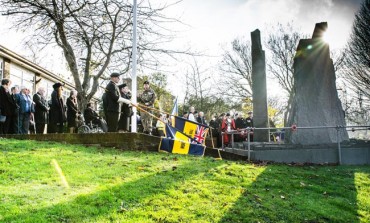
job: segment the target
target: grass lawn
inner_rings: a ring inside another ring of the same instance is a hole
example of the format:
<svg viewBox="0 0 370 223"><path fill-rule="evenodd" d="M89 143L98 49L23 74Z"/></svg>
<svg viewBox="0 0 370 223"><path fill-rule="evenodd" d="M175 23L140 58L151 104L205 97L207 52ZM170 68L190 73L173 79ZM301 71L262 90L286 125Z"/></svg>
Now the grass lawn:
<svg viewBox="0 0 370 223"><path fill-rule="evenodd" d="M198 157L150 152L122 151L106 148L87 147L54 143L0 139L0 222L136 222L277 222L370 222L370 166L317 166L259 165Z"/></svg>

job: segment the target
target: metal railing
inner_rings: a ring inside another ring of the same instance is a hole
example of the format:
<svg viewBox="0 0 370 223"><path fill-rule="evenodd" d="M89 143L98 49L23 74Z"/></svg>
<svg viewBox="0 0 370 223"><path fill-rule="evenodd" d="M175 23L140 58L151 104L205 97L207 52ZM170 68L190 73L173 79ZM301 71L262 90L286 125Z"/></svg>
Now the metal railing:
<svg viewBox="0 0 370 223"><path fill-rule="evenodd" d="M346 129L344 130L349 131L370 130L370 126L339 126L341 125L335 126L317 126L303 127L299 127L295 125L291 126L293 127L272 128L253 128L255 127L250 128L246 128L238 130L234 130L227 132L221 132L222 149L224 149L224 135L231 135L231 145L233 149L234 147L234 135L241 135L243 130L247 132L248 154L248 162L250 162L250 152L251 152L250 148L251 144L250 139L251 132L255 130L287 130L296 131L300 129L304 130L311 129L327 129L331 128L336 129L337 133L338 160L340 165L342 162L341 142L340 137L340 130L342 129Z"/></svg>

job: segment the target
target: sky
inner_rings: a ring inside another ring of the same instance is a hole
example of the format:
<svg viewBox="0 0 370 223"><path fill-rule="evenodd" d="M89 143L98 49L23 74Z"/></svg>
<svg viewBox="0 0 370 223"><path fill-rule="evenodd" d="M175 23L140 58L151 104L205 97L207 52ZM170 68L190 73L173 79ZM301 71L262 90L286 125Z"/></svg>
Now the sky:
<svg viewBox="0 0 370 223"><path fill-rule="evenodd" d="M350 32L355 12L359 9L362 0L201 0L185 0L169 9L168 15L179 16L184 23L189 24L189 29L182 34L181 41L189 41L195 46L207 48L211 50L217 48L218 44L230 42L236 37L241 36L250 36L250 32L256 29L261 29L263 39L264 31L270 26L279 23L285 24L291 22L304 33L312 34L315 24L324 21L328 22L328 27L329 40L332 47L337 48L342 47L345 43Z"/></svg>
<svg viewBox="0 0 370 223"><path fill-rule="evenodd" d="M291 23L300 31L311 36L316 23L324 22L328 22L328 27L326 38L330 45L330 49L339 49L344 47L350 34L355 14L360 7L362 0L200 0L185 0L170 8L168 12L169 16L179 17L182 22L189 25L181 30L179 37L175 42L178 45L190 46L194 49L204 52L208 55L215 56L205 58L206 64L212 67L209 72L216 72L223 52L223 48L229 44L236 38L241 38L250 40L250 33L256 29L261 31L262 43L267 36L270 29L278 23L286 24ZM283 94L280 88L274 79L268 77L267 82L270 95ZM177 85L176 89L180 89Z"/></svg>
<svg viewBox="0 0 370 223"><path fill-rule="evenodd" d="M177 38L173 41L172 45L178 47L184 47L191 46L192 49L203 52L213 57L203 58L203 61L207 61L207 66L213 67L209 71L214 73L222 54L222 47L230 43L233 39L243 37L250 40L250 33L256 29L260 29L262 40L266 35L270 27L276 25L278 22L284 24L290 22L302 32L311 35L314 29L315 23L324 22L328 22L327 38L329 42L331 49L338 49L344 46L349 36L355 14L360 7L362 0L185 0L167 9L166 14L167 16L179 18L185 25L170 27L177 32ZM17 32L11 29L11 26L7 25L3 16L0 16L0 44L12 50L21 55L28 56L32 54L30 51L25 50L21 43L24 36L24 32ZM58 56L53 55L44 59L41 65L50 70L57 73L57 69L61 69L60 60L52 60ZM175 95L180 95L184 91L184 87L174 80L175 76L169 75L169 90L173 91ZM176 62L170 70L175 73L184 68ZM271 79L268 79L268 85L272 88L278 88ZM154 3L163 3L165 0L153 0Z"/></svg>

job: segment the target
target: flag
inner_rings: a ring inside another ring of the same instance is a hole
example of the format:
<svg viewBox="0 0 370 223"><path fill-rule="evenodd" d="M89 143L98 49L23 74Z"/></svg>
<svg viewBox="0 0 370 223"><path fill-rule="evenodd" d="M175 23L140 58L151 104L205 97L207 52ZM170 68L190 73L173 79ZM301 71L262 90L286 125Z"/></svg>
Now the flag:
<svg viewBox="0 0 370 223"><path fill-rule="evenodd" d="M162 137L161 140L159 147L159 151L171 152L172 153L182 154L203 155L205 150L205 146L200 144L194 139L179 131L175 128L171 126L168 124L166 124L165 133L166 137Z"/></svg>
<svg viewBox="0 0 370 223"><path fill-rule="evenodd" d="M171 113L172 116L178 116L178 98L176 97L173 107Z"/></svg>
<svg viewBox="0 0 370 223"><path fill-rule="evenodd" d="M175 116L179 115L178 114L178 98L176 97L171 113L170 119L171 123L174 123Z"/></svg>
<svg viewBox="0 0 370 223"><path fill-rule="evenodd" d="M183 141L190 142L194 141L194 139L168 124L166 124L165 129L165 136L168 138L177 139Z"/></svg>
<svg viewBox="0 0 370 223"><path fill-rule="evenodd" d="M204 155L205 147L204 145L191 143L175 139L166 138L162 137L161 140L159 147L159 151L172 153L181 154L199 155L202 156Z"/></svg>
<svg viewBox="0 0 370 223"><path fill-rule="evenodd" d="M197 142L201 144L205 144L205 139L209 130L209 126L195 122L189 120L178 116L175 116L175 118L173 122L172 121L172 126L179 131L184 133L186 135L193 139Z"/></svg>

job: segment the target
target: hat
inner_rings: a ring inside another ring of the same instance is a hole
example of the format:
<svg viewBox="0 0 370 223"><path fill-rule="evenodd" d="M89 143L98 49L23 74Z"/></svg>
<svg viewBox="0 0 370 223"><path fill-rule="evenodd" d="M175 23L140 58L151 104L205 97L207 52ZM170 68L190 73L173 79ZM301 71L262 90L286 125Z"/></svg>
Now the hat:
<svg viewBox="0 0 370 223"><path fill-rule="evenodd" d="M109 76L112 77L119 77L121 75L118 73L113 73Z"/></svg>
<svg viewBox="0 0 370 223"><path fill-rule="evenodd" d="M149 81L147 80L142 83L144 84L149 84Z"/></svg>
<svg viewBox="0 0 370 223"><path fill-rule="evenodd" d="M53 86L54 89L56 89L64 85L65 84L61 84L59 81L57 84L56 82Z"/></svg>
<svg viewBox="0 0 370 223"><path fill-rule="evenodd" d="M121 89L127 86L127 84L125 83L118 85L118 88Z"/></svg>

